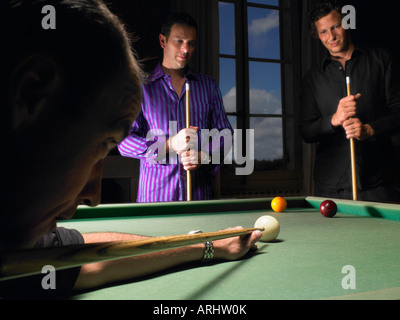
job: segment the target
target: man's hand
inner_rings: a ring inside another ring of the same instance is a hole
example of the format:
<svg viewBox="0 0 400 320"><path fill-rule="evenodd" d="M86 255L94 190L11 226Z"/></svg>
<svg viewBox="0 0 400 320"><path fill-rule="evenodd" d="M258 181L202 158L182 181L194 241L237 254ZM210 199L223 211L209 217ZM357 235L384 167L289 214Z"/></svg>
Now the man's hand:
<svg viewBox="0 0 400 320"><path fill-rule="evenodd" d="M260 239L262 235L260 231L255 231L250 234L238 237L227 238L222 240L215 241L213 242L215 251L213 256L217 259L230 260L235 260L240 258L246 254L249 250L257 248L256 242ZM243 227L227 228L226 230L239 230Z"/></svg>
<svg viewBox="0 0 400 320"><path fill-rule="evenodd" d="M197 149L197 135L198 127L193 127L191 126L190 128L186 128L181 130L178 134L170 138L170 145L172 149L172 151L174 151L179 155L180 155L184 152L190 149Z"/></svg>
<svg viewBox="0 0 400 320"><path fill-rule="evenodd" d="M181 154L181 162L183 165L185 170L188 171L195 170L199 168L201 164L209 164L211 160L209 155L205 153L202 151L198 152L194 150L189 150Z"/></svg>
<svg viewBox="0 0 400 320"><path fill-rule="evenodd" d="M198 152L194 150L189 150L181 154L181 161L185 170L190 171L195 170L199 168L201 164L201 152L202 151Z"/></svg>
<svg viewBox="0 0 400 320"><path fill-rule="evenodd" d="M333 127L343 126L344 122L348 120L350 118L355 116L356 114L356 107L357 101L361 96L360 92L356 95L351 95L344 98L339 101L338 107L336 113L332 116L331 123Z"/></svg>
<svg viewBox="0 0 400 320"><path fill-rule="evenodd" d="M357 118L352 118L347 120L343 123L343 127L345 130L347 139L356 139L360 141L366 140L374 135L374 131L372 127L368 124L364 124Z"/></svg>

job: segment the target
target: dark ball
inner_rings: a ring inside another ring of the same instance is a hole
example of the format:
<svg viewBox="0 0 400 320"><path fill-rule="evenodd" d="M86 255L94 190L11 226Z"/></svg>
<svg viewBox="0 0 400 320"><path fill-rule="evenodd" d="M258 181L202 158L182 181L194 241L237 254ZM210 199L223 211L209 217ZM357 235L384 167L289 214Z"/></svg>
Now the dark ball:
<svg viewBox="0 0 400 320"><path fill-rule="evenodd" d="M336 215L337 211L337 206L335 202L330 200L326 200L322 202L319 209L321 214L326 217L330 218Z"/></svg>

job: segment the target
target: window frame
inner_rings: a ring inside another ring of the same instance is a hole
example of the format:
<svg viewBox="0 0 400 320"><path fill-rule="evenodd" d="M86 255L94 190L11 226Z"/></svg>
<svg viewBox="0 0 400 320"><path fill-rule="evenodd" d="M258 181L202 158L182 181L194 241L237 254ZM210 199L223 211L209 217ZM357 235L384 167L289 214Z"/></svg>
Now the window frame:
<svg viewBox="0 0 400 320"><path fill-rule="evenodd" d="M236 193L234 185L243 193L243 184L246 193L252 194L256 193L261 195L278 193L286 195L301 195L303 190L302 169L302 142L297 133L298 123L299 97L301 79L300 54L295 54L300 51L300 42L299 37L295 37L296 28L296 17L295 13L297 8L296 0L279 0L279 6L259 4L244 0L221 0L221 2L234 4L235 24L235 54L233 55L219 53L219 58L236 59L236 112L227 112L227 116L236 116L236 129L250 129L250 118L282 118L282 135L283 159L286 168L282 170L271 170L255 171L249 176L232 176L232 170L227 173L223 171L221 178L224 182L229 180L229 183L223 183L221 192L222 196ZM250 92L249 65L250 61L261 62L279 63L281 72L281 92L282 114L278 115L270 114L250 114ZM279 59L253 58L248 56L249 49L248 40L248 7L278 10L280 22L280 55ZM246 150L244 144L241 150ZM247 139L243 139L245 145Z"/></svg>

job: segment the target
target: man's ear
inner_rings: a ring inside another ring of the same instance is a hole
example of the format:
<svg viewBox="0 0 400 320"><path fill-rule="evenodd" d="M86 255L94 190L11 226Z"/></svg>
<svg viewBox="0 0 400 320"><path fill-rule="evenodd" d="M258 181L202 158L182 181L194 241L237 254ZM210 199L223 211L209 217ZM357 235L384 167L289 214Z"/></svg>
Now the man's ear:
<svg viewBox="0 0 400 320"><path fill-rule="evenodd" d="M160 46L164 49L166 45L166 36L162 34L159 34L159 36Z"/></svg>
<svg viewBox="0 0 400 320"><path fill-rule="evenodd" d="M37 55L33 55L24 60L15 68L13 76L11 80L11 93L10 100L12 129L17 130L31 125L39 116L45 107L47 102L56 92L59 77L55 62L51 59L45 56Z"/></svg>

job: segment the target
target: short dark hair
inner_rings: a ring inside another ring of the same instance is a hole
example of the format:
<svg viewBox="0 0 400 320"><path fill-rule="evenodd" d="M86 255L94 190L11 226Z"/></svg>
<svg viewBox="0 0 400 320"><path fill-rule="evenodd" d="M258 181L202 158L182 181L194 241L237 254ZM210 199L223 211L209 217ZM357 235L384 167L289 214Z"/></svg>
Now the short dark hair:
<svg viewBox="0 0 400 320"><path fill-rule="evenodd" d="M168 39L171 29L174 24L178 24L186 26L195 28L197 33L198 27L197 23L194 18L189 15L185 13L179 12L176 13L173 13L167 16L162 25L161 30L161 34L165 36Z"/></svg>
<svg viewBox="0 0 400 320"><path fill-rule="evenodd" d="M342 6L339 1L335 0L325 0L317 2L314 6L313 6L308 15L308 21L311 34L314 38L318 38L318 36L315 24L318 20L327 15L333 11L337 11L338 13L342 15L341 11L342 7Z"/></svg>

